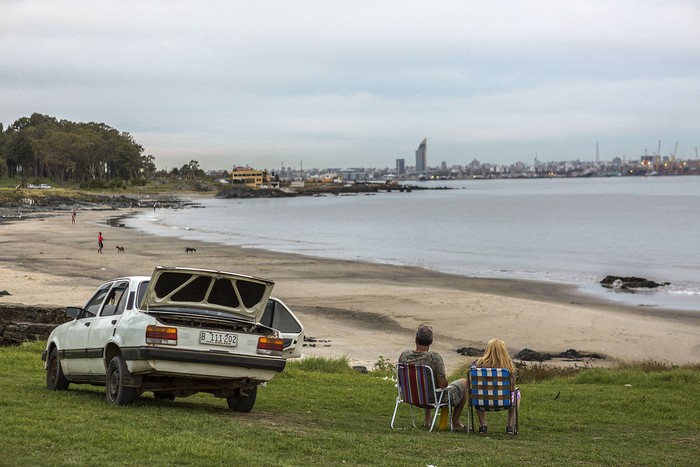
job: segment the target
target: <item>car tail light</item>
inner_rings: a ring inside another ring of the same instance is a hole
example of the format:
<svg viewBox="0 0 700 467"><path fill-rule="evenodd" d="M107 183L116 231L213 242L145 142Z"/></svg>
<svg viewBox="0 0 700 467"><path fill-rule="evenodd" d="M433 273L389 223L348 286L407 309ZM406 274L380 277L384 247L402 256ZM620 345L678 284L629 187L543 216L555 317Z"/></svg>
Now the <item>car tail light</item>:
<svg viewBox="0 0 700 467"><path fill-rule="evenodd" d="M257 353L259 354L277 356L281 356L284 346L284 340L280 338L264 337L260 337L258 340L257 349Z"/></svg>
<svg viewBox="0 0 700 467"><path fill-rule="evenodd" d="M177 345L177 329L178 328L152 325L148 325L146 331L146 343L154 344L158 344Z"/></svg>

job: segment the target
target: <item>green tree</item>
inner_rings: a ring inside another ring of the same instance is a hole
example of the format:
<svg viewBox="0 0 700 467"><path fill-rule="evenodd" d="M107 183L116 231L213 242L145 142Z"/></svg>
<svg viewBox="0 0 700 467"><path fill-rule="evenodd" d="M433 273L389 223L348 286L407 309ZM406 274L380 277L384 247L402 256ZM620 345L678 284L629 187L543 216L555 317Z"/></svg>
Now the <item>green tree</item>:
<svg viewBox="0 0 700 467"><path fill-rule="evenodd" d="M157 169L155 164L155 160L154 156L150 155L141 155L140 165L142 172L143 176L147 179L149 179L155 175Z"/></svg>
<svg viewBox="0 0 700 467"><path fill-rule="evenodd" d="M155 172L154 157L142 159L143 149L129 133L118 131L103 123L77 123L66 120L59 121L49 116L35 113L28 117L22 117L9 126L3 133L0 127L0 156L4 159L7 171L12 178L18 175L25 177L31 176L48 177L61 181L68 180L78 182L97 180L121 179L128 180L140 177L145 170Z"/></svg>

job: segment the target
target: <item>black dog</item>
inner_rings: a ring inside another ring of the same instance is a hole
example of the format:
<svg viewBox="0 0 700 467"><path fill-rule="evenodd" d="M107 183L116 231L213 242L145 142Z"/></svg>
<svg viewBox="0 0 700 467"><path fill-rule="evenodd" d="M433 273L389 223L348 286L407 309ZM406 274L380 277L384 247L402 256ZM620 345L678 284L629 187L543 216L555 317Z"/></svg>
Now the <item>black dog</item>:
<svg viewBox="0 0 700 467"><path fill-rule="evenodd" d="M121 246L116 246L117 251L118 253L122 253L125 252L125 248Z"/></svg>
<svg viewBox="0 0 700 467"><path fill-rule="evenodd" d="M196 249L195 248L185 247L185 253L192 253L196 252Z"/></svg>

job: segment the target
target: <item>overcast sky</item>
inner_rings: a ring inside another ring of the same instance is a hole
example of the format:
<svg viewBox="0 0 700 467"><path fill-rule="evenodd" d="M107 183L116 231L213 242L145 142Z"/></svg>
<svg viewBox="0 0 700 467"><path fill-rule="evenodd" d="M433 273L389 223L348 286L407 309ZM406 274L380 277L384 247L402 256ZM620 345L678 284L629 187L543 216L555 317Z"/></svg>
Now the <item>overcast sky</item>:
<svg viewBox="0 0 700 467"><path fill-rule="evenodd" d="M427 136L429 165L469 163L475 158L482 162L503 163L577 159L594 160L598 141L601 160L655 153L661 140L661 155L669 155L678 140L678 158L695 158L695 147L700 145L700 0L436 0L430 1L390 0L220 0L126 0L112 1L64 0L0 0L0 120L5 126L35 112L79 122L97 121L132 134L160 168L178 167L194 159L205 169L229 169L236 164L272 169L282 166L302 167L393 167L398 157L413 165L418 144Z"/></svg>

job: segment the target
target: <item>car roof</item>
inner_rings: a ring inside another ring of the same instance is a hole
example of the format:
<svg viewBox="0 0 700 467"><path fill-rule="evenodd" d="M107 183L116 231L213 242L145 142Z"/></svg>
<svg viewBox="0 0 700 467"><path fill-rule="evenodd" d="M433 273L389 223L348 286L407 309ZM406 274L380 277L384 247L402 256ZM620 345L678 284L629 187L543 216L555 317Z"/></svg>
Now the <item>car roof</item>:
<svg viewBox="0 0 700 467"><path fill-rule="evenodd" d="M141 282L145 280L150 280L152 276L141 275L137 275L139 276L127 276L115 278L103 282L103 285L109 283L123 281L137 282Z"/></svg>

